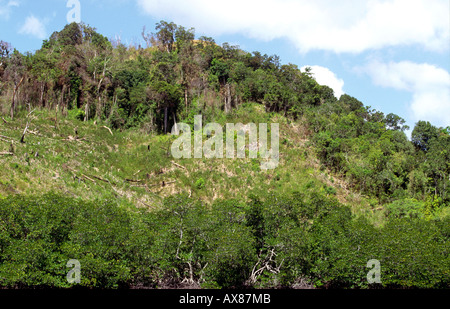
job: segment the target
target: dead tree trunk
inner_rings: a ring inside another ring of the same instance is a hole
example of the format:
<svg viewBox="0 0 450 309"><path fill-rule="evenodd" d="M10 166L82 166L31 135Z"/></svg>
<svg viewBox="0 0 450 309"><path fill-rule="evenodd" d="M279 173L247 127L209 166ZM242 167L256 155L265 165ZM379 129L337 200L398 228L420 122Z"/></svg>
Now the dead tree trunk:
<svg viewBox="0 0 450 309"><path fill-rule="evenodd" d="M89 104L89 100L88 100L85 105L85 115L84 120L85 122L88 121L89 117L89 111L90 107Z"/></svg>
<svg viewBox="0 0 450 309"><path fill-rule="evenodd" d="M23 76L20 81L15 87L13 94L11 107L10 112L11 119L13 120L14 116L15 104L15 98L18 90L21 84L23 83L25 76Z"/></svg>
<svg viewBox="0 0 450 309"><path fill-rule="evenodd" d="M109 120L112 116L115 108L117 104L117 95L116 93L113 97L113 105L112 103L109 113L108 118Z"/></svg>
<svg viewBox="0 0 450 309"><path fill-rule="evenodd" d="M229 113L231 110L232 99L231 92L231 88L230 84L227 83L225 87L225 109L224 107L225 113Z"/></svg>
<svg viewBox="0 0 450 309"><path fill-rule="evenodd" d="M172 115L174 119L174 127L176 132L178 132L177 121L176 120L176 116L174 112L172 110Z"/></svg>
<svg viewBox="0 0 450 309"><path fill-rule="evenodd" d="M29 127L29 123L27 122L26 126L23 132L22 136L20 140L20 143L25 143L25 136L27 132Z"/></svg>
<svg viewBox="0 0 450 309"><path fill-rule="evenodd" d="M64 115L64 110L65 106L64 102L64 98L66 90L66 85L64 84L62 89L60 103L59 102L59 106L61 109L61 114ZM58 112L59 107L56 112L57 114Z"/></svg>
<svg viewBox="0 0 450 309"><path fill-rule="evenodd" d="M41 107L44 107L44 94L45 86L45 82L41 82L40 97L40 103L39 103Z"/></svg>
<svg viewBox="0 0 450 309"><path fill-rule="evenodd" d="M96 111L96 117L99 121L101 118L101 113L102 105L101 100L101 96L99 93L98 99Z"/></svg>
<svg viewBox="0 0 450 309"><path fill-rule="evenodd" d="M185 97L185 102L186 114L188 111L188 90L186 85L185 87L184 95Z"/></svg>
<svg viewBox="0 0 450 309"><path fill-rule="evenodd" d="M168 120L168 109L167 105L164 109L164 133L167 134Z"/></svg>
<svg viewBox="0 0 450 309"><path fill-rule="evenodd" d="M228 98L228 106L230 112L232 108L232 95L231 86L232 85L228 84L228 89L226 90L228 90L227 94Z"/></svg>
<svg viewBox="0 0 450 309"><path fill-rule="evenodd" d="M104 79L105 81L106 75L107 65L110 60L105 57L104 65L102 75L99 82L97 86L97 90L98 100L96 111L96 118L99 119L101 118L102 101L101 98L101 89ZM95 75L94 78L95 80Z"/></svg>
<svg viewBox="0 0 450 309"><path fill-rule="evenodd" d="M55 128L58 129L58 117L59 103L57 103L55 113L55 120L54 118L55 122Z"/></svg>

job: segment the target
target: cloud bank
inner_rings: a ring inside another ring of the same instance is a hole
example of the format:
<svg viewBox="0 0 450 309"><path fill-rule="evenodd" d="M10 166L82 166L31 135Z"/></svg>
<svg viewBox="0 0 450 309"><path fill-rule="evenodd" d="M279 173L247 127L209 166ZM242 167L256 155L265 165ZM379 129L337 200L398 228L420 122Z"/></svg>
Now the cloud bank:
<svg viewBox="0 0 450 309"><path fill-rule="evenodd" d="M340 53L360 53L368 50L394 46L419 45L429 50L442 52L449 49L450 31L448 20L450 5L449 0L370 0L366 1L354 0L319 0L315 1L303 0L230 0L226 1L196 0L187 1L181 0L136 0L139 7L144 13L157 18L164 18L211 35L232 34L239 33L255 39L268 40L279 38L287 38L303 53L315 50L325 50Z"/></svg>
<svg viewBox="0 0 450 309"><path fill-rule="evenodd" d="M412 93L412 100L410 103L410 111L414 121L422 120L426 120L444 127L450 125L450 73L444 69L427 63L419 64L407 61L385 63L378 61L372 61L362 70L370 76L376 85L395 89L405 91Z"/></svg>

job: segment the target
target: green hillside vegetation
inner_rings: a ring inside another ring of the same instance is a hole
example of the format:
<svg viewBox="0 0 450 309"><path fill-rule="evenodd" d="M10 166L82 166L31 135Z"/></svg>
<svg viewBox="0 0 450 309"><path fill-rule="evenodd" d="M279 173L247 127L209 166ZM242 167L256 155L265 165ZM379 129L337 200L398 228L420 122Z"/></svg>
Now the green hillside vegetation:
<svg viewBox="0 0 450 309"><path fill-rule="evenodd" d="M241 287L338 288L450 288L450 195L450 128L439 128L426 121L419 121L413 129L411 141L407 139L405 122L400 116L376 111L347 94L337 99L330 87L318 85L310 71L302 72L293 64L282 65L278 57L246 52L230 44L217 45L211 37L195 38L195 30L161 21L153 33L142 33L148 46L127 46L107 39L90 26L74 23L55 33L35 53L21 54L4 41L0 42L0 209L0 287L21 287L156 288L179 287L223 288ZM261 170L261 159L173 159L169 148L176 138L169 133L176 123L187 123L193 128L195 115L202 115L203 123L280 123L280 163L274 170ZM66 262L75 258L81 262L81 283L68 284ZM381 262L381 283L369 284L367 262L373 259Z"/></svg>

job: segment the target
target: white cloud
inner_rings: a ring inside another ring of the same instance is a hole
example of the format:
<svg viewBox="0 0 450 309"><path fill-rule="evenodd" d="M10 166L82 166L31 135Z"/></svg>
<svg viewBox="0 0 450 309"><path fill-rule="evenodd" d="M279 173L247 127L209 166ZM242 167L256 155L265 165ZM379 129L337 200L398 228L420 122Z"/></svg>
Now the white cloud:
<svg viewBox="0 0 450 309"><path fill-rule="evenodd" d="M20 6L19 2L15 0L11 0L6 3L6 1L0 0L0 17L6 19L4 20L8 20L10 16L12 8L14 7L18 7Z"/></svg>
<svg viewBox="0 0 450 309"><path fill-rule="evenodd" d="M384 87L407 91L412 93L412 100L410 103L410 110L414 121L422 120L426 120L440 126L446 126L450 125L450 73L444 69L428 64L419 64L407 61L397 62L383 63L379 61L373 61L361 70L370 76L375 84Z"/></svg>
<svg viewBox="0 0 450 309"><path fill-rule="evenodd" d="M326 85L333 89L335 96L339 99L344 93L343 88L344 84L343 80L338 78L334 72L325 67L319 66L307 66L300 68L303 73L307 67L311 67L311 72L316 81L321 85Z"/></svg>
<svg viewBox="0 0 450 309"><path fill-rule="evenodd" d="M39 39L45 39L47 35L44 23L33 15L32 15L28 17L27 18L24 24L19 31L19 33L33 36Z"/></svg>
<svg viewBox="0 0 450 309"><path fill-rule="evenodd" d="M357 53L372 49L378 49L389 46L418 44L432 51L448 51L450 38L449 15L449 0L369 0L365 1L355 0L319 0L315 1L303 0L230 0L226 1L196 0L136 0L143 12L159 19L165 19L189 27L194 27L201 32L213 35L240 33L256 39L271 40L277 38L288 38L302 53L314 50L328 50L340 53L345 52Z"/></svg>

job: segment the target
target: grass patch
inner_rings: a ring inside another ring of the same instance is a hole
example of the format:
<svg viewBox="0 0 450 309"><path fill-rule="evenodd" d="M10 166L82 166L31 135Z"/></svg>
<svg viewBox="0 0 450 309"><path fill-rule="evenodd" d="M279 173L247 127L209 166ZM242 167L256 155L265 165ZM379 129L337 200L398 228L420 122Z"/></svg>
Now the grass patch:
<svg viewBox="0 0 450 309"><path fill-rule="evenodd" d="M229 114L218 112L212 120L224 125L228 123L280 123L280 162L275 170L261 170L261 160L247 157L243 159L186 159L174 160L170 153L170 147L175 137L168 135L145 134L139 129L109 132L102 124L96 124L92 121L84 122L80 121L80 111L70 111L68 116L55 123L54 113L44 110L35 111L29 119L19 118L0 127L0 134L14 140L14 156L0 157L0 163L6 168L1 171L0 193L4 196L21 193L26 194L44 193L56 190L68 195L90 200L110 196L117 200L147 208L159 208L163 198L175 194L185 192L210 204L217 199L228 199L247 200L249 194L264 195L268 192L287 194L300 191L313 192L317 190L324 190L325 194L338 197L340 201L350 205L354 212L372 215L373 207L362 198L353 197L341 187L342 181L336 182L334 177L318 170L318 164L312 148L308 145L307 132L301 121L295 122L289 121L283 116L266 113L260 105L250 103L243 105ZM25 137L25 143L18 143L27 121L30 123L29 132ZM10 146L2 142L4 148ZM248 136L246 146L248 151Z"/></svg>

